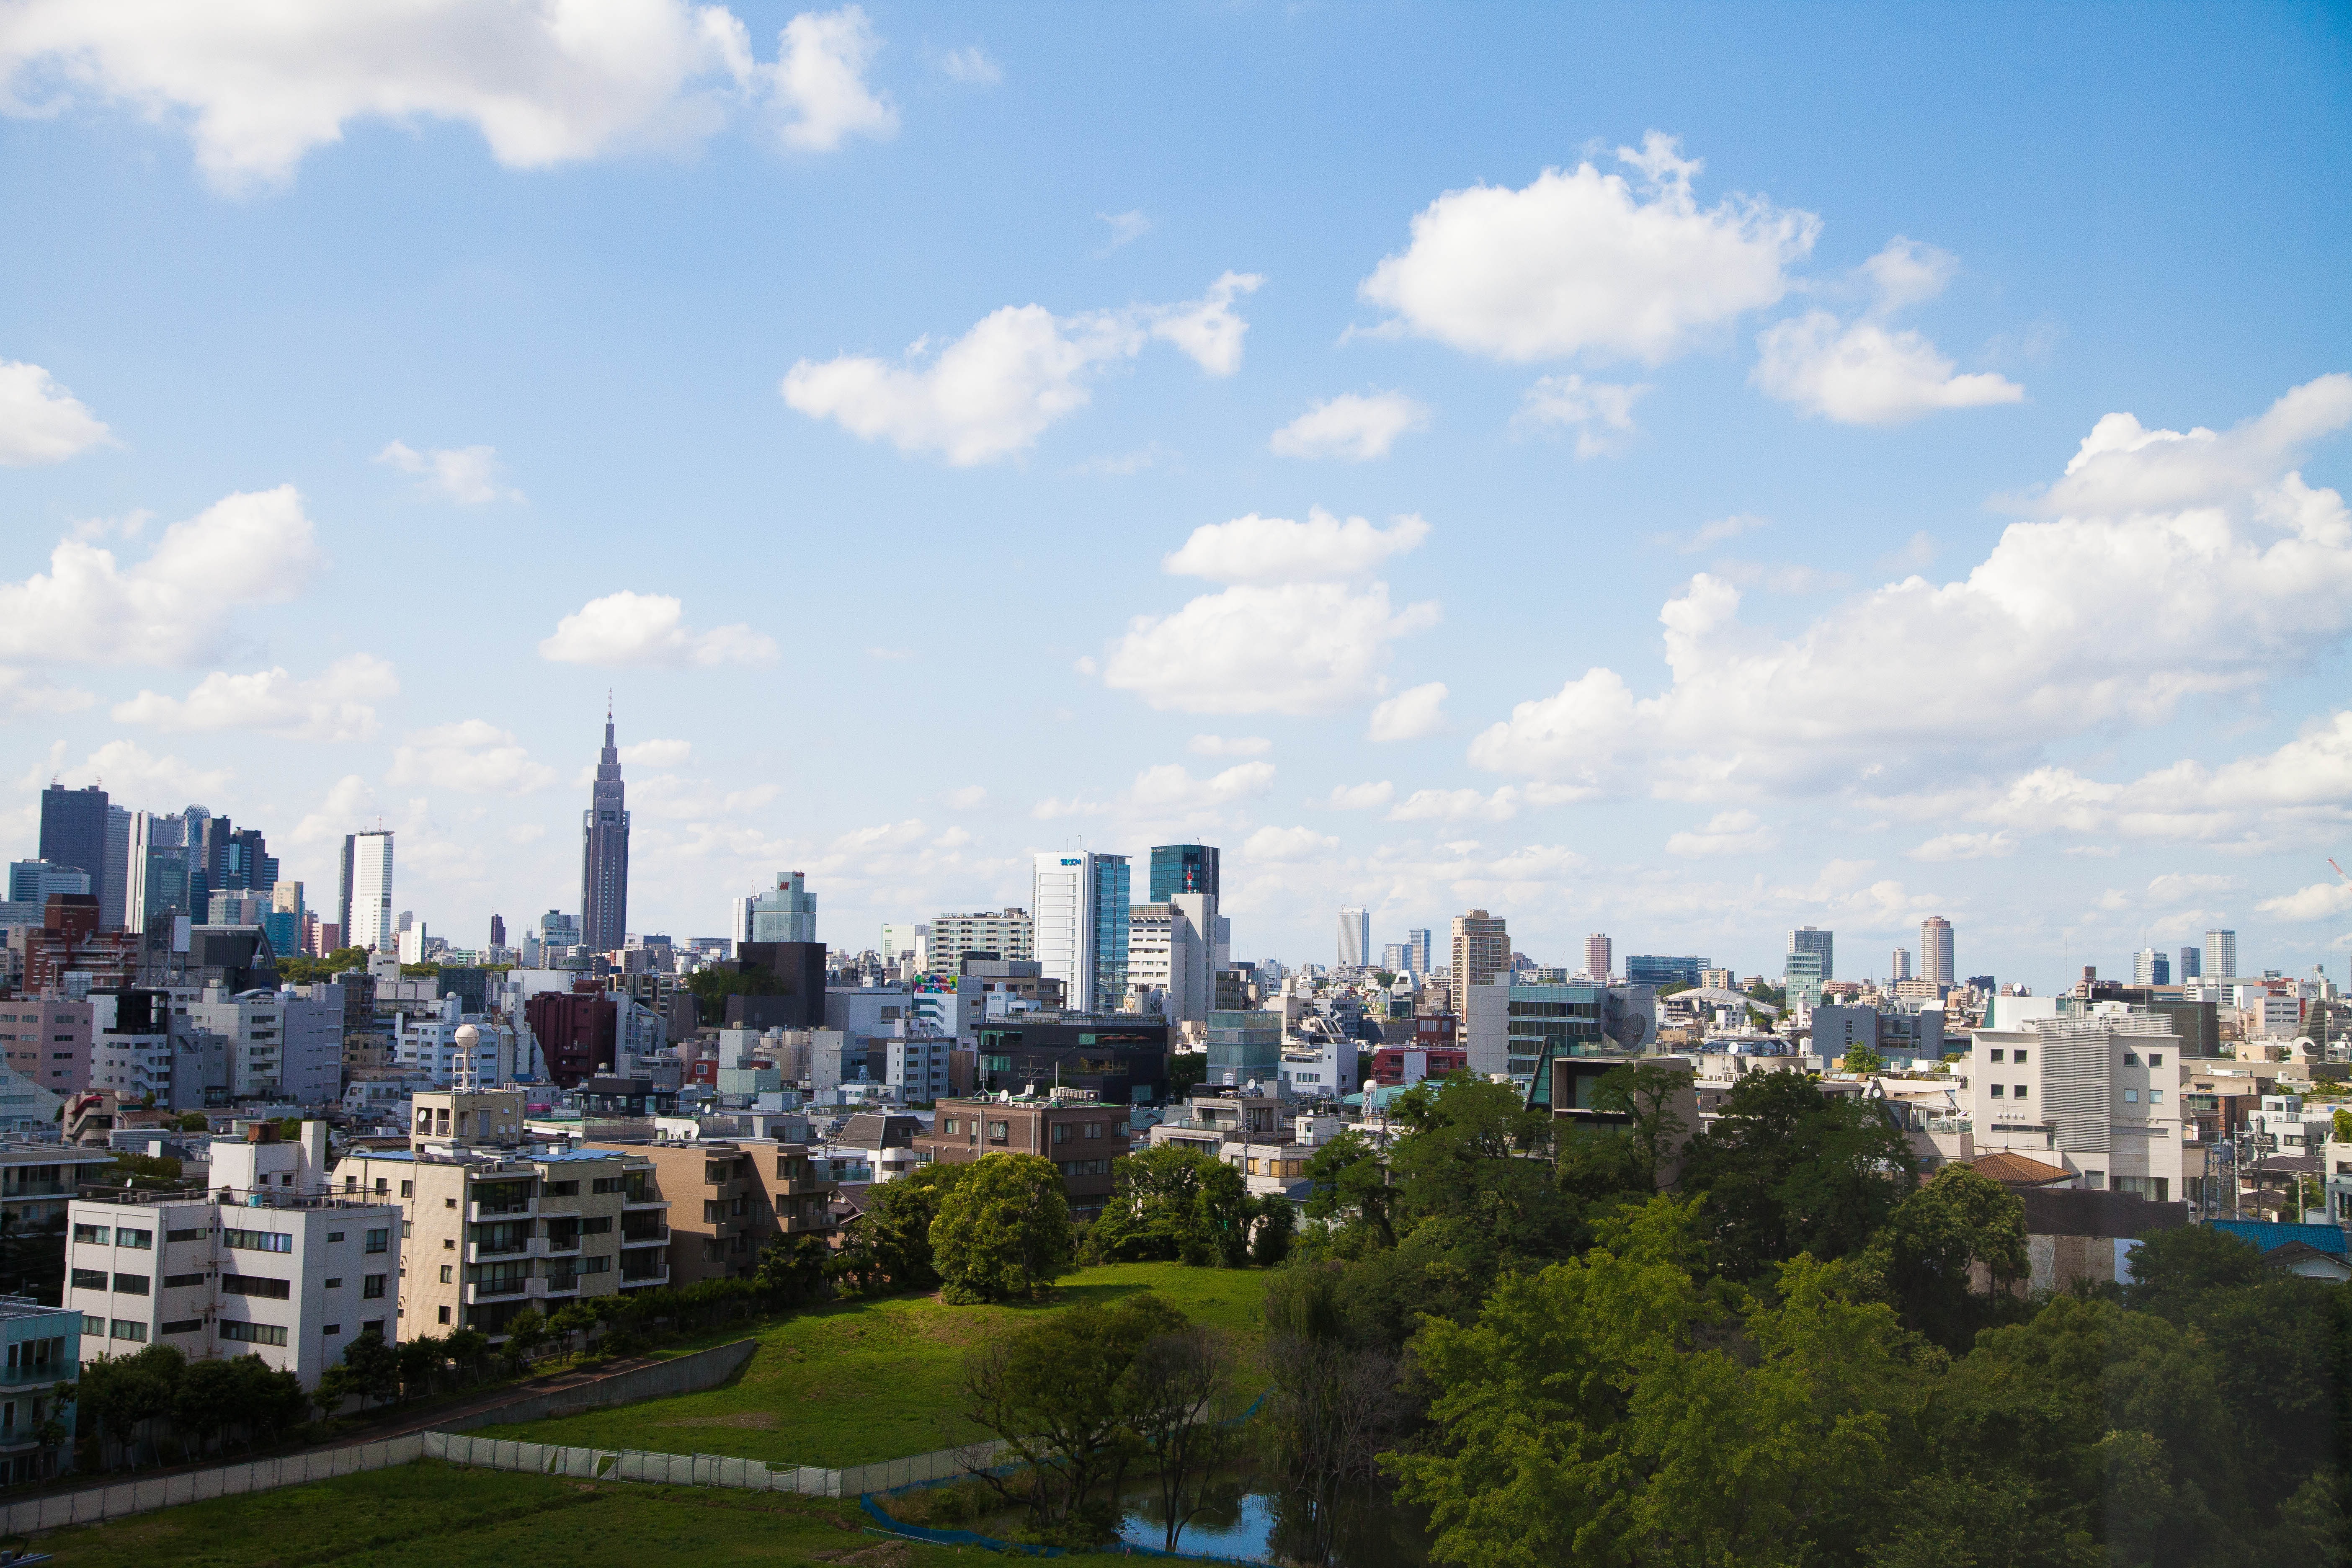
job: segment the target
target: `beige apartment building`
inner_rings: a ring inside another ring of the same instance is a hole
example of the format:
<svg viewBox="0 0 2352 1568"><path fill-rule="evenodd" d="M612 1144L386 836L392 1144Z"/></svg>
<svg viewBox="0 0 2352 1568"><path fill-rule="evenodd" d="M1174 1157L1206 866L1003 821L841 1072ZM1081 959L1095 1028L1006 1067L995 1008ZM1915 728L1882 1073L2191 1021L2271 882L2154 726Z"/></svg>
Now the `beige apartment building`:
<svg viewBox="0 0 2352 1568"><path fill-rule="evenodd" d="M671 1195L669 1262L672 1284L686 1285L716 1279L749 1279L756 1272L761 1250L777 1237L803 1235L829 1238L835 1226L830 1208L836 1184L813 1165L807 1144L749 1139L668 1145L589 1145L587 1152L612 1152L651 1162L661 1191Z"/></svg>
<svg viewBox="0 0 2352 1568"><path fill-rule="evenodd" d="M507 1324L527 1308L551 1314L575 1300L670 1283L668 1204L649 1151L632 1148L530 1149L522 1143L523 1093L510 1089L417 1093L408 1150L351 1152L334 1168L337 1195L397 1205L404 1216L397 1317L402 1338L445 1333L464 1327L502 1339Z"/></svg>

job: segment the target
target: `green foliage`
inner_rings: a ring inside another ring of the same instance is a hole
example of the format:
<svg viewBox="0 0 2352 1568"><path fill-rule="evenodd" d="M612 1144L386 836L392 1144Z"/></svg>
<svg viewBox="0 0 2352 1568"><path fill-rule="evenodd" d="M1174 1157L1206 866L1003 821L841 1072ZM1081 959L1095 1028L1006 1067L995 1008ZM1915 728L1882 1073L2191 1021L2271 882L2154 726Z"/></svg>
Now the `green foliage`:
<svg viewBox="0 0 2352 1568"><path fill-rule="evenodd" d="M79 1433L88 1442L88 1468L104 1468L118 1461L135 1468L145 1463L190 1460L206 1454L217 1438L240 1437L247 1448L275 1442L308 1416L311 1403L294 1373L274 1370L257 1355L191 1363L174 1347L155 1343L131 1356L101 1357L83 1363L76 1394Z"/></svg>
<svg viewBox="0 0 2352 1568"><path fill-rule="evenodd" d="M1843 1072L1860 1077L1885 1072L1886 1066L1885 1059L1874 1046L1857 1043L1846 1048L1842 1059Z"/></svg>
<svg viewBox="0 0 2352 1568"><path fill-rule="evenodd" d="M822 1298L832 1259L826 1244L814 1236L804 1234L772 1237L762 1249L753 1283L766 1295L772 1308L791 1308Z"/></svg>
<svg viewBox="0 0 2352 1568"><path fill-rule="evenodd" d="M945 1194L929 1238L947 1300L960 1304L1034 1299L1074 1266L1076 1239L1058 1166L1041 1156L1004 1152L982 1158Z"/></svg>
<svg viewBox="0 0 2352 1568"><path fill-rule="evenodd" d="M970 1164L934 1163L896 1181L870 1185L865 1194L863 1213L849 1226L846 1239L834 1267L843 1284L855 1294L870 1294L894 1290L928 1290L938 1287L940 1278L933 1258L931 1235L944 1194L974 1168Z"/></svg>
<svg viewBox="0 0 2352 1568"><path fill-rule="evenodd" d="M1263 1195L1256 1203L1256 1224L1250 1241L1250 1260L1262 1268L1277 1267L1289 1257L1296 1231L1297 1212L1288 1198L1277 1194Z"/></svg>
<svg viewBox="0 0 2352 1568"><path fill-rule="evenodd" d="M192 1110L183 1113L179 1118L176 1124L178 1130L184 1132L205 1132L209 1127L208 1120L204 1112Z"/></svg>
<svg viewBox="0 0 2352 1568"><path fill-rule="evenodd" d="M276 955L276 966L282 982L299 985L313 984L349 971L366 969L369 955L366 949L346 946L318 958L298 953Z"/></svg>
<svg viewBox="0 0 2352 1568"><path fill-rule="evenodd" d="M698 969L686 978L687 986L696 999L698 1018L715 1020L724 1016L726 997L732 995L762 995L784 994L782 978L761 966L737 967L731 964L713 964Z"/></svg>
<svg viewBox="0 0 2352 1568"><path fill-rule="evenodd" d="M407 978L427 978L437 977L441 966L436 963L404 963L399 966L401 976Z"/></svg>
<svg viewBox="0 0 2352 1568"><path fill-rule="evenodd" d="M2333 1110L2331 1138L2340 1142L2352 1142L2352 1110L2339 1106Z"/></svg>
<svg viewBox="0 0 2352 1568"><path fill-rule="evenodd" d="M1306 1173L1311 1188L1306 1209L1308 1218L1328 1224L1359 1224L1370 1228L1382 1247L1393 1247L1396 1240L1391 1209L1396 1194L1389 1184L1388 1172L1367 1138L1350 1129L1318 1146L1307 1163Z"/></svg>
<svg viewBox="0 0 2352 1568"><path fill-rule="evenodd" d="M1172 1052L1170 1057L1167 1084L1167 1098L1171 1102L1181 1100L1187 1093L1205 1081L1207 1069L1205 1050Z"/></svg>
<svg viewBox="0 0 2352 1568"><path fill-rule="evenodd" d="M1195 1266L1221 1263L1234 1267L1247 1260L1249 1228L1255 1210L1241 1172L1204 1151L1171 1142L1113 1161L1114 1194L1093 1227L1089 1239L1098 1257L1107 1261L1174 1260Z"/></svg>
<svg viewBox="0 0 2352 1568"><path fill-rule="evenodd" d="M1904 1200L1862 1256L1862 1268L1877 1280L1906 1326L1957 1353L1967 1350L1979 1330L2001 1320L2004 1305L2015 1302L2007 1287L2027 1272L2024 1206L2018 1196L1964 1165L1945 1165L1929 1183ZM1969 1271L1975 1263L1985 1266L1994 1295L1972 1294Z"/></svg>
<svg viewBox="0 0 2352 1568"><path fill-rule="evenodd" d="M123 1152L116 1154L112 1164L95 1179L108 1185L142 1190L175 1190L184 1185L182 1162L176 1158L142 1155Z"/></svg>
<svg viewBox="0 0 2352 1568"><path fill-rule="evenodd" d="M1803 1253L1828 1260L1857 1252L1916 1186L1916 1164L1907 1142L1879 1110L1853 1094L1826 1095L1809 1076L1784 1070L1747 1074L1727 1097L1716 1121L1692 1140L1685 1154L1680 1187L1705 1195L1705 1226L1716 1267L1733 1279L1766 1279L1780 1262Z"/></svg>

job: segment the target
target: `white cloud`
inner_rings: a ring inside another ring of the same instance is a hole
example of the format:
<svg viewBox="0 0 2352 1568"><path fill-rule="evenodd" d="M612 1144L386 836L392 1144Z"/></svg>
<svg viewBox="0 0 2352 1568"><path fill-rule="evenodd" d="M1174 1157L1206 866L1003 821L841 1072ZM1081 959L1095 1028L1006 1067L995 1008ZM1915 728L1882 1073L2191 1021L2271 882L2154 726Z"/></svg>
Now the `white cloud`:
<svg viewBox="0 0 2352 1568"><path fill-rule="evenodd" d="M207 769L190 764L175 755L156 756L130 740L115 740L95 749L78 768L58 769L59 781L71 787L102 781L111 797L126 801L192 801L217 795L236 775L229 769Z"/></svg>
<svg viewBox="0 0 2352 1568"><path fill-rule="evenodd" d="M757 61L745 24L725 6L682 0L603 0L592 6L552 0L446 0L425 6L398 0L341 0L330 5L185 5L157 0L90 6L75 0L26 0L0 21L0 108L17 114L47 114L76 98L121 104L160 124L187 126L199 168L214 187L236 194L286 184L310 150L337 142L352 121L449 120L475 126L502 166L533 170L631 150L688 148L719 129L738 108L765 104L784 143L799 151L831 151L852 134L887 137L898 130L897 111L863 79L878 41L858 6L795 15L782 29L775 65Z"/></svg>
<svg viewBox="0 0 2352 1568"><path fill-rule="evenodd" d="M949 50L941 58L941 68L951 79L973 85L992 86L1002 81L1002 71L993 59L981 47L975 45Z"/></svg>
<svg viewBox="0 0 2352 1568"><path fill-rule="evenodd" d="M294 844L331 844L365 825L379 813L376 796L363 777L356 773L344 775L330 787L318 810L303 816L289 836Z"/></svg>
<svg viewBox="0 0 2352 1568"><path fill-rule="evenodd" d="M2352 909L2352 887L2339 879L2310 884L2291 893L2261 901L2256 906L2258 912L2286 921L2305 921L2329 918Z"/></svg>
<svg viewBox="0 0 2352 1568"><path fill-rule="evenodd" d="M1181 814L1224 806L1265 795L1271 788L1276 771L1274 764L1260 760L1237 764L1205 779L1195 779L1181 763L1161 763L1140 772L1125 797L1129 808L1140 812Z"/></svg>
<svg viewBox="0 0 2352 1568"><path fill-rule="evenodd" d="M1278 584L1241 584L1194 599L1171 616L1138 617L1108 654L1101 675L1106 686L1138 693L1155 708L1196 713L1310 715L1341 710L1378 695L1391 641L1437 624L1438 609L1427 602L1392 610L1385 583L1360 588L1332 582Z"/></svg>
<svg viewBox="0 0 2352 1568"><path fill-rule="evenodd" d="M1033 806L1031 816L1037 820L1052 820L1073 816L1091 816L1108 815L1112 808L1108 803L1087 800L1079 795L1066 799L1049 796Z"/></svg>
<svg viewBox="0 0 2352 1568"><path fill-rule="evenodd" d="M1866 313L1850 322L1819 309L1775 324L1759 335L1760 356L1750 380L1769 395L1836 422L1864 425L1899 424L1940 410L2021 402L2025 389L1996 374L1955 374L1955 366L1923 334L1887 324L1894 311L1939 294L1957 265L1948 254L1898 237L1863 268L1877 296Z"/></svg>
<svg viewBox="0 0 2352 1568"><path fill-rule="evenodd" d="M672 769L687 765L692 758L692 744L689 741L672 739L650 739L617 747L619 761L625 769L646 771ZM574 781L582 784L593 783L597 764L592 761L583 764ZM642 792L646 782L641 777L632 787L634 791Z"/></svg>
<svg viewBox="0 0 2352 1568"><path fill-rule="evenodd" d="M1621 453L1640 431L1633 417L1633 405L1651 389L1647 384L1621 384L1590 382L1576 374L1543 378L1528 390L1513 423L1522 428L1551 426L1574 431L1576 457L1581 459Z"/></svg>
<svg viewBox="0 0 2352 1568"><path fill-rule="evenodd" d="M625 590L593 600L561 620L554 633L538 645L541 656L549 661L614 666L713 668L728 664L765 664L778 657L774 639L740 623L698 633L682 625L682 603L676 596L640 594Z"/></svg>
<svg viewBox="0 0 2352 1568"><path fill-rule="evenodd" d="M1678 157L1675 140L1652 132L1640 151L1620 147L1616 157L1643 175L1643 191L1586 163L1570 171L1550 169L1524 189L1481 186L1446 193L1413 218L1408 250L1382 260L1359 289L1362 299L1396 313L1389 329L1433 338L1464 350L1517 363L1575 355L1658 363L1682 353L1710 330L1780 300L1788 286L1784 268L1809 253L1820 224L1813 216L1752 197L1727 197L1708 209L1697 206L1689 184L1702 163Z"/></svg>
<svg viewBox="0 0 2352 1568"><path fill-rule="evenodd" d="M521 795L547 787L557 780L554 770L531 760L512 734L480 720L468 720L414 732L395 752L388 781L398 785L428 785L464 794Z"/></svg>
<svg viewBox="0 0 2352 1568"><path fill-rule="evenodd" d="M1375 742L1399 742L1421 739L1441 731L1447 722L1442 706L1449 689L1443 682L1431 682L1408 689L1377 705L1370 714L1367 737Z"/></svg>
<svg viewBox="0 0 2352 1568"><path fill-rule="evenodd" d="M373 703L396 696L400 688L394 668L386 661L364 653L337 660L317 678L298 681L282 666L244 676L216 670L201 680L184 700L145 689L110 710L113 719L172 731L254 731L290 739L331 742L362 739L373 732L377 721Z"/></svg>
<svg viewBox="0 0 2352 1568"><path fill-rule="evenodd" d="M861 7L852 5L829 13L804 12L793 17L782 31L778 60L770 76L777 106L785 116L779 132L786 146L800 152L832 152L852 134L887 140L900 128L898 113L887 99L870 90L864 75L880 44Z"/></svg>
<svg viewBox="0 0 2352 1568"><path fill-rule="evenodd" d="M112 439L109 428L37 364L0 361L0 466L27 466L62 461Z"/></svg>
<svg viewBox="0 0 2352 1568"><path fill-rule="evenodd" d="M1224 523L1197 526L1182 547L1161 560L1163 572L1231 584L1349 578L1370 574L1393 556L1416 549L1428 536L1431 525L1416 515L1400 516L1383 530L1357 516L1342 521L1316 507L1306 522L1250 513Z"/></svg>
<svg viewBox="0 0 2352 1568"><path fill-rule="evenodd" d="M1677 550L1685 553L1693 553L1768 525L1768 519L1751 514L1735 514L1706 522L1686 538L1663 535L1662 542L1673 542Z"/></svg>
<svg viewBox="0 0 2352 1568"><path fill-rule="evenodd" d="M937 452L957 467L990 462L1027 448L1052 424L1087 405L1091 381L1104 367L1136 357L1153 338L1170 342L1214 375L1237 371L1246 324L1232 308L1233 299L1257 287L1262 279L1227 272L1198 301L1057 317L1039 305L1002 307L923 364L925 339L898 364L866 355L797 361L780 387L788 406L813 418L831 419L863 439L887 438L904 452Z"/></svg>
<svg viewBox="0 0 2352 1568"><path fill-rule="evenodd" d="M1130 243L1147 234L1155 226L1153 221L1139 209L1117 214L1097 214L1098 218L1109 228L1110 237L1098 256L1107 255Z"/></svg>
<svg viewBox="0 0 2352 1568"><path fill-rule="evenodd" d="M50 553L50 571L19 583L0 583L0 658L32 662L181 664L218 657L235 639L251 606L290 601L307 585L320 563L313 526L295 489L289 485L269 491L231 494L199 515L168 529L144 560L125 570L111 552L82 539L63 539Z"/></svg>
<svg viewBox="0 0 2352 1568"><path fill-rule="evenodd" d="M1387 780L1350 785L1335 786L1324 803L1332 808L1346 810L1377 810L1388 805L1393 796L1393 784Z"/></svg>
<svg viewBox="0 0 2352 1568"><path fill-rule="evenodd" d="M1387 813L1387 821L1433 820L1443 821L1507 821L1517 814L1521 792L1507 784L1486 795L1475 789L1435 790L1428 789L1416 791Z"/></svg>
<svg viewBox="0 0 2352 1568"><path fill-rule="evenodd" d="M1281 827L1267 826L1254 831L1240 847L1243 858L1271 862L1292 862L1334 856L1339 848L1339 840L1305 826Z"/></svg>
<svg viewBox="0 0 2352 1568"><path fill-rule="evenodd" d="M1268 738L1250 736L1230 737L1210 734L1196 734L1188 742L1187 750L1193 754L1211 757L1239 756L1246 757L1262 755L1272 749L1272 742Z"/></svg>
<svg viewBox="0 0 2352 1568"><path fill-rule="evenodd" d="M1742 810L1716 814L1703 829L1677 831L1667 839L1666 852L1683 858L1713 858L1758 854L1779 845L1779 836L1752 813Z"/></svg>
<svg viewBox="0 0 2352 1568"><path fill-rule="evenodd" d="M984 786L974 784L957 788L947 793L942 798L950 807L960 810L975 809L985 802L989 794Z"/></svg>
<svg viewBox="0 0 2352 1568"><path fill-rule="evenodd" d="M1948 862L2008 857L2016 851L2019 844L2006 831L1988 833L1952 832L1932 837L1906 852L1907 858L1923 862Z"/></svg>
<svg viewBox="0 0 2352 1568"><path fill-rule="evenodd" d="M1277 455L1306 458L1337 458L1359 462L1385 458L1398 437L1427 428L1432 410L1401 392L1384 392L1369 395L1345 394L1318 403L1272 436L1269 448Z"/></svg>
<svg viewBox="0 0 2352 1568"><path fill-rule="evenodd" d="M12 716L65 713L89 708L97 700L93 693L78 689L50 685L25 672L0 666L0 712Z"/></svg>
<svg viewBox="0 0 2352 1568"><path fill-rule="evenodd" d="M2061 516L2010 524L1987 558L1962 580L1937 584L1916 575L1849 599L1788 637L1741 623L1739 590L1720 576L1700 574L1660 612L1670 685L1644 698L1610 668L1591 668L1477 736L1470 760L1497 772L1593 788L1637 788L1676 799L1860 786L1884 795L2030 766L2040 745L2102 727L2143 726L2168 720L2189 697L2249 692L2308 663L2352 628L2352 514L2334 491L2311 489L2290 467L2302 446L2352 421L2352 377L2332 376L2290 394L2266 413L2224 437L2146 432L2109 416L2051 499Z"/></svg>
<svg viewBox="0 0 2352 1568"><path fill-rule="evenodd" d="M525 499L520 490L500 485L494 479L498 468L496 449L487 445L456 448L440 448L419 452L394 439L373 459L420 478L419 490L464 505L477 505L501 500L520 502Z"/></svg>

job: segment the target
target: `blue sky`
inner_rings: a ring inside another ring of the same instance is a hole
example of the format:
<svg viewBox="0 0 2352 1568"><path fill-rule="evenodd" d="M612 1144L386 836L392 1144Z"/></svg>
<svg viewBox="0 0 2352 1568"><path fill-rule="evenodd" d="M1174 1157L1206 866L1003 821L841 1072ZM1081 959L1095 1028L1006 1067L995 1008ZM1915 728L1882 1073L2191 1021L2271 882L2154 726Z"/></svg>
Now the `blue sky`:
<svg viewBox="0 0 2352 1568"><path fill-rule="evenodd" d="M1930 912L1956 922L1960 968L2036 984L2231 924L2251 963L2344 976L2352 895L2334 883L2352 763L2341 676L2352 606L2347 255L2352 66L2342 14L2325 7L691 7L654 0L578 6L357 0L289 25L239 8L0 3L0 720L10 740L8 841L30 853L38 786L100 776L130 806L206 805L257 826L320 900L342 832L380 818L400 829L399 903L460 942L578 901L577 817L609 688L637 813L632 927L701 935L774 869L807 869L828 942L862 948L881 921L1024 900L1033 850L1220 843L1238 954L1328 961L1335 906L1370 905L1378 942L1484 905L1538 959L1573 963L1583 935L1769 969L1793 923L1837 929L1841 973L1879 973Z"/></svg>

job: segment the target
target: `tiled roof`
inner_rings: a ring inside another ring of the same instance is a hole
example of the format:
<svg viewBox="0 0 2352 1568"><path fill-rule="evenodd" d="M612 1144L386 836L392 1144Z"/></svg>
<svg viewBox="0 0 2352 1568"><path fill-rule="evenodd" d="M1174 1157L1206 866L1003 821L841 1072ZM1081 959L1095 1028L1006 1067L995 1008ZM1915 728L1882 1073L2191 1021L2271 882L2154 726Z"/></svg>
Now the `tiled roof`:
<svg viewBox="0 0 2352 1568"><path fill-rule="evenodd" d="M1969 1163L1978 1174L2006 1185L2041 1185L2069 1179L2073 1173L2066 1169L2010 1152L1998 1152L1979 1156Z"/></svg>

